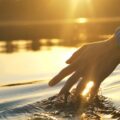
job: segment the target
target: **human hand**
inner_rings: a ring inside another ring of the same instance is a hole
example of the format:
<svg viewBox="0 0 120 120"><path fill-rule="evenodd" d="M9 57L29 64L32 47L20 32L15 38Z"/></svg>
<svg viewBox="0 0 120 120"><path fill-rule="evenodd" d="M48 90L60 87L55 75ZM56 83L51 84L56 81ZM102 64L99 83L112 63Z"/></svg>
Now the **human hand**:
<svg viewBox="0 0 120 120"><path fill-rule="evenodd" d="M77 86L76 87L76 95L81 94L89 81L93 81L94 83L94 85L91 91L92 96L93 95L97 94L97 92L101 83L105 78L109 76L119 63L120 57L120 48L117 47L117 44L114 36L108 40L105 41L92 43L84 45L77 51L72 55L72 57L66 62L71 65L69 65L65 68L50 81L48 85L53 86L59 82L64 78L69 75L72 74L70 78L67 81L64 86L61 90L59 94L61 95L63 94L67 94L73 85L78 82ZM80 79L81 77L81 81Z"/></svg>

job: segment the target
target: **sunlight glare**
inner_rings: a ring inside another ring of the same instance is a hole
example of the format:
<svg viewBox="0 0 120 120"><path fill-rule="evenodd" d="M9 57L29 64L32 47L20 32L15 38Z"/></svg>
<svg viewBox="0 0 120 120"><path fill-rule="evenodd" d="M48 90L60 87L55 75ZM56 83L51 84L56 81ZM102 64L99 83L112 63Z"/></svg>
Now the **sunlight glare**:
<svg viewBox="0 0 120 120"><path fill-rule="evenodd" d="M70 0L71 6L74 8L76 8L77 4L78 6L79 0Z"/></svg>
<svg viewBox="0 0 120 120"><path fill-rule="evenodd" d="M86 18L79 18L75 21L78 23L79 23L83 24L88 22L88 19Z"/></svg>
<svg viewBox="0 0 120 120"><path fill-rule="evenodd" d="M93 86L94 86L94 82L92 81L88 82L88 84L86 86L86 87L82 93L82 96L86 96L90 91Z"/></svg>

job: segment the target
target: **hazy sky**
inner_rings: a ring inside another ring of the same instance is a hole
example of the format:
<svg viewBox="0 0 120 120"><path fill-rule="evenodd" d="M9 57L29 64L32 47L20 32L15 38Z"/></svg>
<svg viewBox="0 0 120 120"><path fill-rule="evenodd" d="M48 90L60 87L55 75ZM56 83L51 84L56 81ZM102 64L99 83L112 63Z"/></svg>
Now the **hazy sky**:
<svg viewBox="0 0 120 120"><path fill-rule="evenodd" d="M46 20L55 19L73 18L75 17L107 17L120 16L120 12L119 11L120 0L0 0L0 19L1 21L12 20L41 20L48 19Z"/></svg>

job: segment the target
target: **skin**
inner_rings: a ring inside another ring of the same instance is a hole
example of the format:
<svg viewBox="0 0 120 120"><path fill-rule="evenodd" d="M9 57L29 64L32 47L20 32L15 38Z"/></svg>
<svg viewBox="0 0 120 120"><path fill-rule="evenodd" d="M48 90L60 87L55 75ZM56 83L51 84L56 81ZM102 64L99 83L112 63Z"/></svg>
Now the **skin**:
<svg viewBox="0 0 120 120"><path fill-rule="evenodd" d="M120 62L120 44L119 46L114 36L113 36L107 40L99 42L96 42L84 45L73 54L70 59L68 59L66 63L69 64L67 67L62 70L49 82L49 86L53 86L55 85L62 80L62 79L71 74L71 76L66 82L62 89L60 90L59 95L67 94L70 90L73 85L77 82L78 82L77 86L76 87L76 95L82 94L83 90L84 90L86 85L89 81L93 81L94 82L94 86L91 91L91 95L94 96L97 94L99 88L101 83L111 74ZM81 81L80 79L81 77Z"/></svg>

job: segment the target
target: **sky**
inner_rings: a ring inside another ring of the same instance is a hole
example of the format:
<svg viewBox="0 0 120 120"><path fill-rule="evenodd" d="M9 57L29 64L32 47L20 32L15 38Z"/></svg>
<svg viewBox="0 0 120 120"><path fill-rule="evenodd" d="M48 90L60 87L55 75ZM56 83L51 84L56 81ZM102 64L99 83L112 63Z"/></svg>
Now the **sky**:
<svg viewBox="0 0 120 120"><path fill-rule="evenodd" d="M0 21L23 20L23 21L30 20L44 20L63 19L69 19L83 17L119 17L120 15L119 9L120 1L120 0L0 0Z"/></svg>

